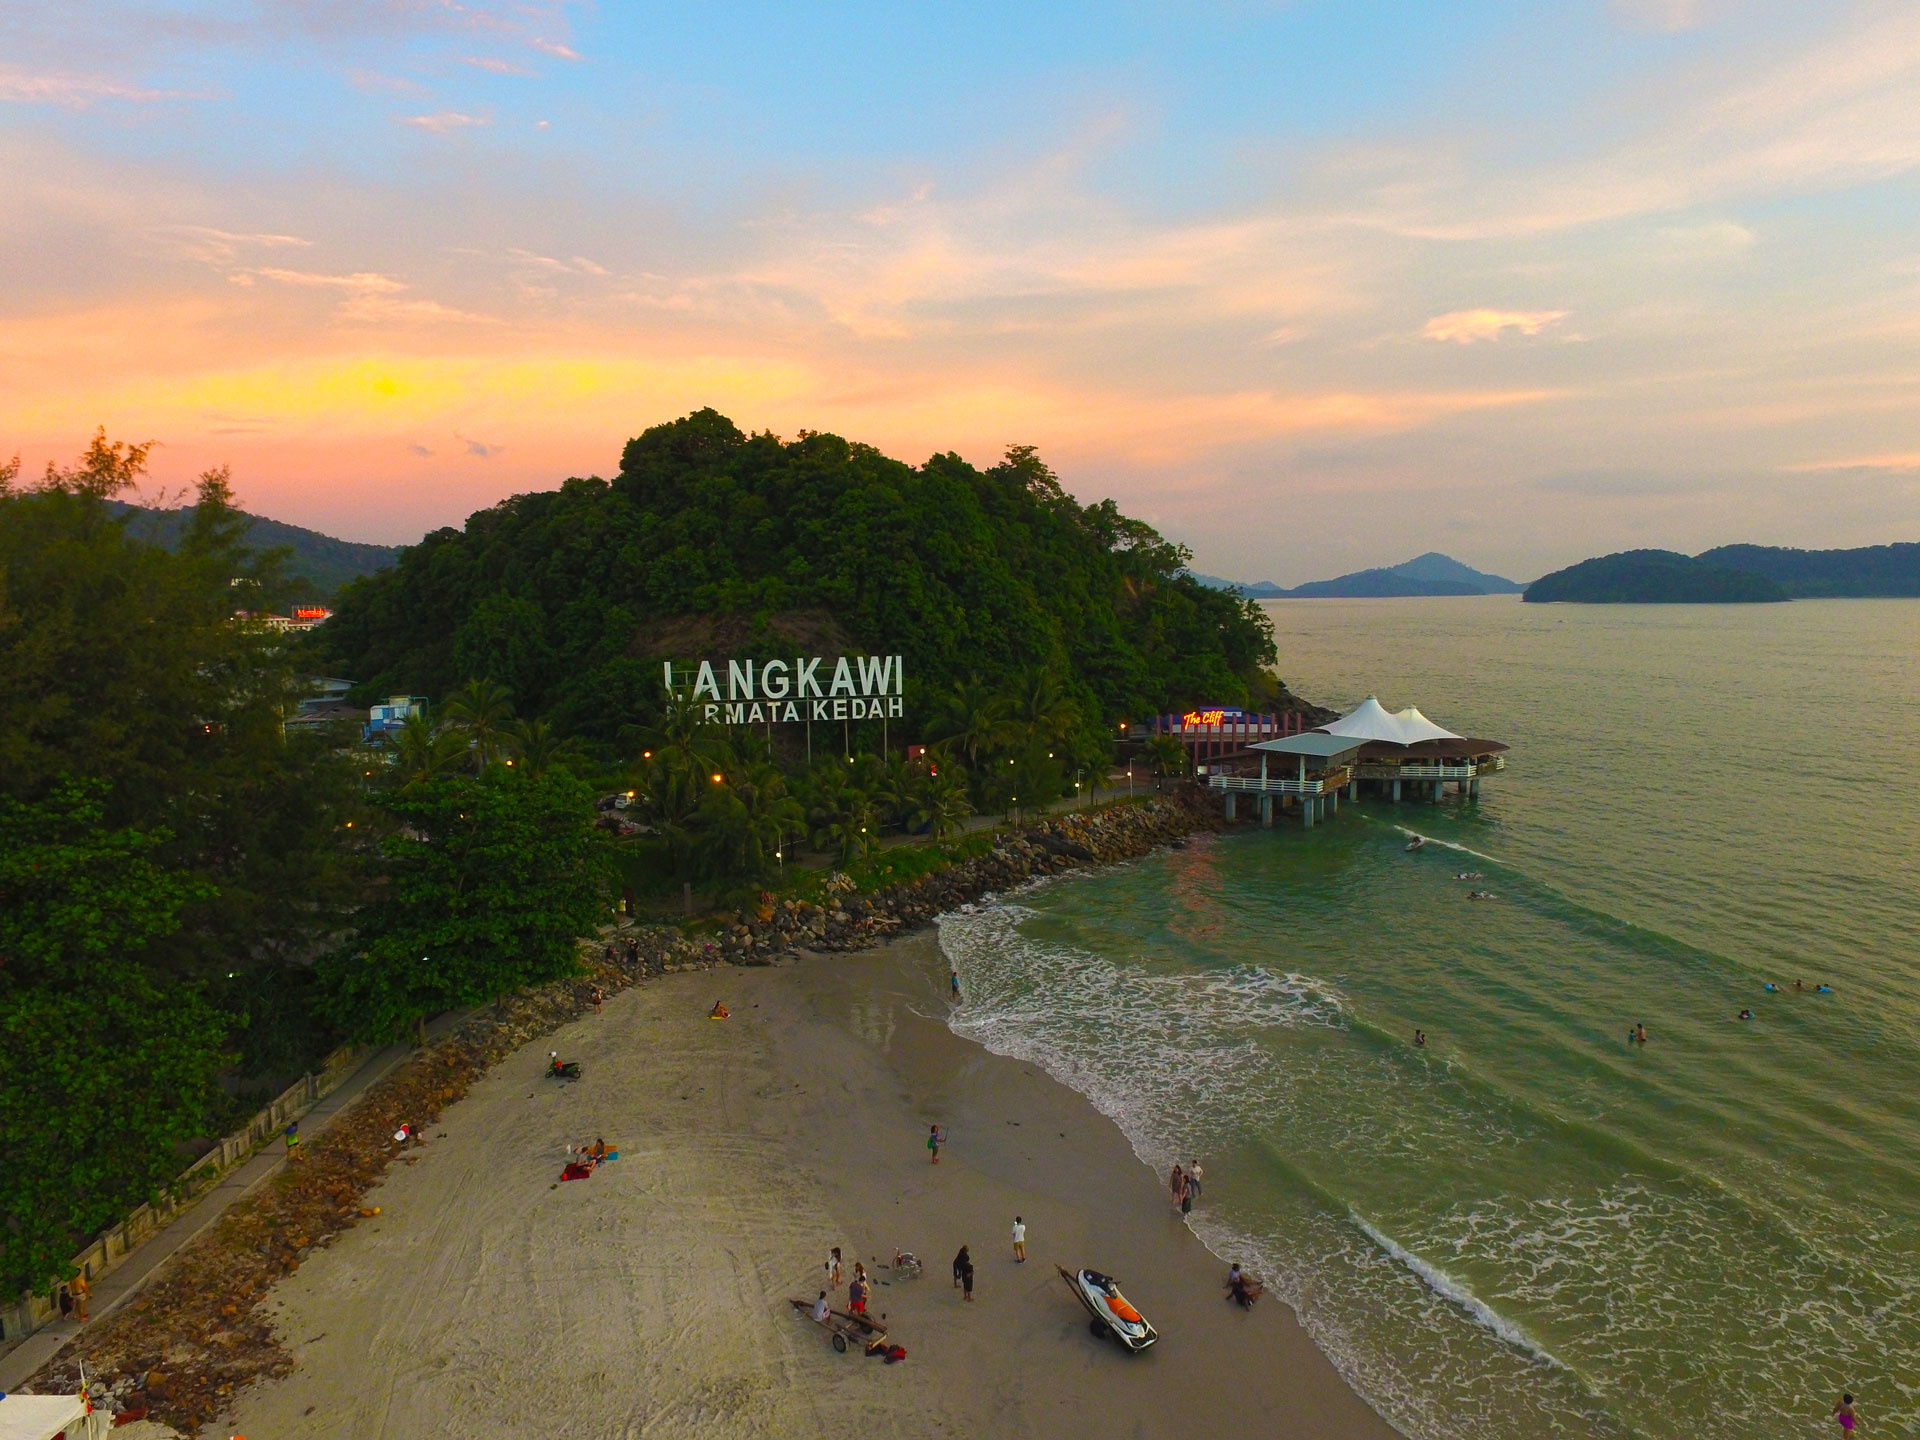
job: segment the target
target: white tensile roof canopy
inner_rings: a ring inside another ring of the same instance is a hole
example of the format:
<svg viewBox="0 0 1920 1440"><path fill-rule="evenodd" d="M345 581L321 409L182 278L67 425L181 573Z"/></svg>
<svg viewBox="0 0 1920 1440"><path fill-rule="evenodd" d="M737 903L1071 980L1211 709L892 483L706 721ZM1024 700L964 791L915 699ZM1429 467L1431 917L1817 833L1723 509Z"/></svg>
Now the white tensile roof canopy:
<svg viewBox="0 0 1920 1440"><path fill-rule="evenodd" d="M1362 704L1340 719L1318 728L1323 733L1360 740L1409 745L1424 741L1462 738L1435 724L1413 706L1391 713L1386 711L1375 696L1369 696Z"/></svg>

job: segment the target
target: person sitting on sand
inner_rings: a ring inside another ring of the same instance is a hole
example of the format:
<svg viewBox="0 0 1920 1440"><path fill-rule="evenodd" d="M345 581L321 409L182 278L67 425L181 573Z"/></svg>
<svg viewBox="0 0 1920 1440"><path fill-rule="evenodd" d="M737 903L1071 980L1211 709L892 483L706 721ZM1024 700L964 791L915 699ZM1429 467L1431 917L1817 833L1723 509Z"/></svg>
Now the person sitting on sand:
<svg viewBox="0 0 1920 1440"><path fill-rule="evenodd" d="M730 1017L730 1012L723 1002L717 1001L707 1018L717 1020L723 1020Z"/></svg>
<svg viewBox="0 0 1920 1440"><path fill-rule="evenodd" d="M1230 1297L1244 1309L1250 1309L1264 1291L1264 1286L1255 1280L1235 1262L1230 1268L1227 1283Z"/></svg>
<svg viewBox="0 0 1920 1440"><path fill-rule="evenodd" d="M597 1137L594 1145L588 1149L587 1153L591 1160L596 1164L606 1159L609 1153L607 1145L603 1138Z"/></svg>
<svg viewBox="0 0 1920 1440"><path fill-rule="evenodd" d="M830 1306L827 1292L822 1290L812 1308L811 1315L813 1320L823 1324L828 1318L830 1311Z"/></svg>

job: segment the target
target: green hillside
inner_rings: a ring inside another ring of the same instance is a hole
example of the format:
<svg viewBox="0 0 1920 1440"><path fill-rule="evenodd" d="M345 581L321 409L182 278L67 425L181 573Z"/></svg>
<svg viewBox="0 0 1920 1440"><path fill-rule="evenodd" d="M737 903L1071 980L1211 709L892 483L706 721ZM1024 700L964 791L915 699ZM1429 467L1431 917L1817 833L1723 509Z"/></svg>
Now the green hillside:
<svg viewBox="0 0 1920 1440"><path fill-rule="evenodd" d="M246 526L244 542L255 549L287 549L290 553L285 572L305 588L299 599L327 600L349 581L392 566L400 553L399 547L342 540L308 529L240 511ZM127 516L129 534L173 549L191 522L192 508L158 509L114 501L108 505L109 512Z"/></svg>
<svg viewBox="0 0 1920 1440"><path fill-rule="evenodd" d="M1743 603L1783 601L1789 598L1787 591L1767 577L1716 565L1675 552L1648 549L1631 551L1591 559L1541 577L1528 587L1523 597L1526 602L1639 603Z"/></svg>
<svg viewBox="0 0 1920 1440"><path fill-rule="evenodd" d="M356 581L341 594L334 619L315 636L333 668L374 690L443 695L468 678L489 678L511 688L519 714L547 718L561 731L609 742L659 698L662 658L792 657L799 642L904 656L907 723L892 730L896 743L929 715L933 696L970 677L998 686L1043 669L1056 674L1089 724L1201 703L1233 705L1271 697L1272 630L1256 606L1183 575L1186 552L1112 504L1079 505L1028 447L984 471L947 452L914 467L832 434L746 435L720 414L706 410L648 430L626 446L614 478L570 479L557 490L517 496L406 549L394 569Z"/></svg>

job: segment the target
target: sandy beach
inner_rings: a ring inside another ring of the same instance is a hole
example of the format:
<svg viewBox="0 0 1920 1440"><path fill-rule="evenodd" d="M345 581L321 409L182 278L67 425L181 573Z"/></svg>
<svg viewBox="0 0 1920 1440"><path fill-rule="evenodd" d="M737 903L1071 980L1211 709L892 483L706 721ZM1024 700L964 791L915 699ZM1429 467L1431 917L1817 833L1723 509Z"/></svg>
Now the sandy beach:
<svg viewBox="0 0 1920 1440"><path fill-rule="evenodd" d="M499 1066L433 1128L426 1145L366 1200L383 1211L316 1255L275 1291L274 1321L298 1363L292 1376L248 1389L219 1432L279 1437L575 1436L1060 1435L1188 1436L1239 1433L1364 1437L1394 1434L1340 1379L1284 1306L1269 1300L1245 1314L1224 1300L1221 1265L1191 1236L1117 1128L1079 1096L1028 1065L990 1055L945 1028L944 964L925 932L863 954L810 957L793 966L675 974L636 988ZM818 1294L830 1245L875 1275L873 1304L909 1355L901 1365L835 1351L786 1301ZM1110 1271L1165 1338L1141 1357L1094 1339L1053 1262ZM622 1154L585 1181L558 1184L566 1147L602 1136ZM966 1242L978 1266L974 1304L951 1286L950 1260ZM584 1062L583 1079L564 1086L539 1077L548 1048ZM898 1247L918 1253L927 1273L897 1282L884 1267ZM1029 1224L1028 1264L1013 1263L1009 1231L1016 1212ZM924 1137L936 1121L950 1137L940 1166L929 1166ZM732 1007L729 1021L705 1019L716 998Z"/></svg>

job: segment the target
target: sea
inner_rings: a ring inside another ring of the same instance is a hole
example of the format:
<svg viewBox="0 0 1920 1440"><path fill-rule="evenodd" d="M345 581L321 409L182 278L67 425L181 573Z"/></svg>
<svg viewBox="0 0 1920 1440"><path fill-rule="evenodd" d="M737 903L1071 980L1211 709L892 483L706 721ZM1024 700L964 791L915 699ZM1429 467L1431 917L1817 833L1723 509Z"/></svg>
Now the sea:
<svg viewBox="0 0 1920 1440"><path fill-rule="evenodd" d="M1449 730L1509 742L1508 768L1471 800L1348 803L1313 831L1289 819L996 897L941 922L940 941L968 995L953 1028L991 1050L1037 1063L1109 1114L1163 1178L1175 1162L1202 1161L1205 1188L1190 1225L1218 1257L1247 1264L1289 1303L1348 1380L1390 1423L1419 1440L1586 1436L1756 1440L1822 1432L1841 1390L1853 1391L1868 1434L1909 1435L1920 1429L1920 617L1920 601L1838 600L1743 606L1572 606L1480 598L1271 602L1283 677L1297 693L1343 711L1373 693L1391 710L1413 703Z"/></svg>

